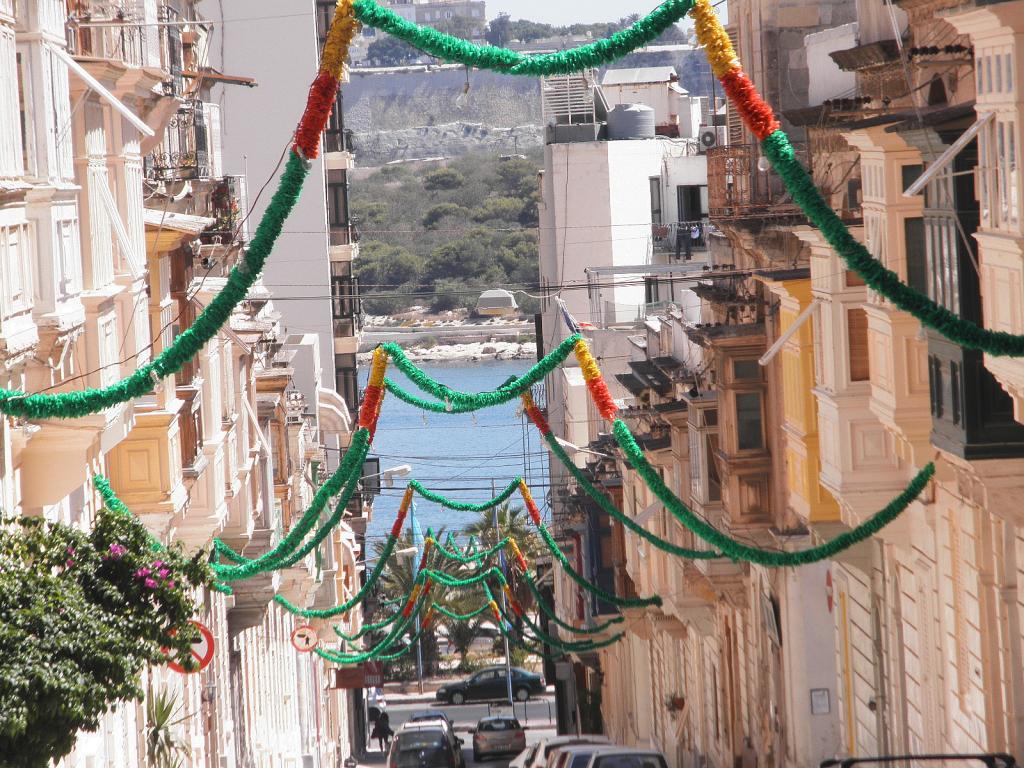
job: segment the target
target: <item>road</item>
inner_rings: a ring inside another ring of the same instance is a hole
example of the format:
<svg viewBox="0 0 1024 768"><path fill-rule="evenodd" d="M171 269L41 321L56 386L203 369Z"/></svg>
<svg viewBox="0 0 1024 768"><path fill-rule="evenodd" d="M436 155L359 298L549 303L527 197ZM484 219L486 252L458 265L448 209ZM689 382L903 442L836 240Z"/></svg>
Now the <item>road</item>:
<svg viewBox="0 0 1024 768"><path fill-rule="evenodd" d="M419 700L411 702L392 702L387 707L391 727L396 731L415 714L427 711L439 711L444 713L454 722L457 735L465 741L464 754L467 768L484 765L488 768L506 768L511 757L489 759L477 764L472 758L472 737L468 730L476 725L479 719L490 714L508 714L513 710L508 704L492 703L474 703L457 706ZM543 739L550 738L556 735L554 698L550 693L515 705L515 715L526 728L527 744L532 745ZM374 743L363 765L384 765L385 759Z"/></svg>

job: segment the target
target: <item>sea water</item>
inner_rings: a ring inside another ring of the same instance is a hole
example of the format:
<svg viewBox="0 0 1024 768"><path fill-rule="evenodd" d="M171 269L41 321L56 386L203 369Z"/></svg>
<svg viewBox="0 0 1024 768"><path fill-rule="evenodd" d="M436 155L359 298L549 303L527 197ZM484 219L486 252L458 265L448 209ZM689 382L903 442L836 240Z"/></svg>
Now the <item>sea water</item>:
<svg viewBox="0 0 1024 768"><path fill-rule="evenodd" d="M384 541L390 531L407 482L414 477L429 488L457 500L478 503L493 498L492 487L499 492L518 475L526 479L539 506L546 512L548 454L538 432L524 415L519 414L520 399L471 414L427 413L388 394L384 401L371 454L380 457L381 471L404 464L412 466L412 474L395 478L393 489L382 483L380 495L374 500L372 518L367 530L367 557L372 559L376 543ZM489 361L473 362L425 363L419 365L428 375L454 389L471 393L495 389L510 377L523 375L533 365L530 360ZM478 518L478 513L450 511L417 497L416 516L424 535L427 529L457 531ZM387 374L404 388L429 399L392 365ZM365 386L368 370L361 369L361 385ZM518 494L509 501L522 506ZM467 537L459 536L464 546Z"/></svg>

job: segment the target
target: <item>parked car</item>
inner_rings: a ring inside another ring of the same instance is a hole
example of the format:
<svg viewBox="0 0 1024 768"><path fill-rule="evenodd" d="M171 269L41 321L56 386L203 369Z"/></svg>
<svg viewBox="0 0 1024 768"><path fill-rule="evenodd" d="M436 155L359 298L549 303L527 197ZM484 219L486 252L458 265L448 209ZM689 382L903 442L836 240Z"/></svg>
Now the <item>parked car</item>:
<svg viewBox="0 0 1024 768"><path fill-rule="evenodd" d="M667 768L666 760L660 752L653 750L643 750L631 748L616 747L608 749L603 749L594 753L587 764L587 768Z"/></svg>
<svg viewBox="0 0 1024 768"><path fill-rule="evenodd" d="M603 736L584 734L560 736L542 741L534 747L532 752L521 768L545 768L547 759L555 751L564 747L578 745L598 745L611 746L612 742Z"/></svg>
<svg viewBox="0 0 1024 768"><path fill-rule="evenodd" d="M421 723L408 723L399 729L392 742L388 758L388 768L464 768L465 764L462 753L462 740L457 738L449 728L436 722L423 722Z"/></svg>
<svg viewBox="0 0 1024 768"><path fill-rule="evenodd" d="M508 689L506 668L501 666L487 668L462 681L441 686L436 693L437 700L459 705L471 700L493 700L506 698ZM512 688L515 699L522 702L529 700L531 696L543 693L545 689L543 679L538 675L519 668L512 668Z"/></svg>
<svg viewBox="0 0 1024 768"><path fill-rule="evenodd" d="M406 721L408 723L419 723L440 722L451 731L454 732L454 725L448 715L443 712L436 710L429 710L415 714Z"/></svg>
<svg viewBox="0 0 1024 768"><path fill-rule="evenodd" d="M615 747L604 744L581 744L575 743L556 748L548 756L545 768L586 768L592 756L602 750L614 749Z"/></svg>
<svg viewBox="0 0 1024 768"><path fill-rule="evenodd" d="M516 718L505 716L482 717L473 731L473 752L474 760L479 761L486 757L498 755L518 754L524 750L526 745L526 732Z"/></svg>

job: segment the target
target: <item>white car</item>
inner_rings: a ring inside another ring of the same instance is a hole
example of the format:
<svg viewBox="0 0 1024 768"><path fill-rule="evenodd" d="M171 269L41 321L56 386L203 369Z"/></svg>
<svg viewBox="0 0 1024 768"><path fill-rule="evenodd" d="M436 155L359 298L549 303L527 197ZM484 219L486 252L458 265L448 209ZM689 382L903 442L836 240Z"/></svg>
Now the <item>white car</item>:
<svg viewBox="0 0 1024 768"><path fill-rule="evenodd" d="M560 748L572 745L611 745L610 741L603 736L583 734L560 736L539 742L536 746L527 749L513 760L509 768L545 768L547 760L551 753ZM522 758L522 763L517 762Z"/></svg>
<svg viewBox="0 0 1024 768"><path fill-rule="evenodd" d="M616 747L604 744L573 744L560 747L551 752L547 760L546 768L587 768L592 756L602 750L616 749Z"/></svg>
<svg viewBox="0 0 1024 768"><path fill-rule="evenodd" d="M594 753L587 764L587 768L667 768L667 764L663 755L659 751L622 747L616 747L609 749L603 749Z"/></svg>

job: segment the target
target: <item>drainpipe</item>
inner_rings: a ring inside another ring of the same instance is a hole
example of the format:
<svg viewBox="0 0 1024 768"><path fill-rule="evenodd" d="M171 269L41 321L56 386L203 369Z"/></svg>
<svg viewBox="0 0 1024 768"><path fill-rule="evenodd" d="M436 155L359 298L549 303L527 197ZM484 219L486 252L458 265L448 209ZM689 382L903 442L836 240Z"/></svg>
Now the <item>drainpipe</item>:
<svg viewBox="0 0 1024 768"><path fill-rule="evenodd" d="M888 577L884 547L884 543L876 540L874 555L878 562L877 566L873 565L871 571L872 611L872 628L875 662L875 710L878 743L880 754L886 755L890 754L891 737L889 732L888 695L887 685L889 677L886 668L889 656L886 629L887 625L883 608L887 601L888 593Z"/></svg>

